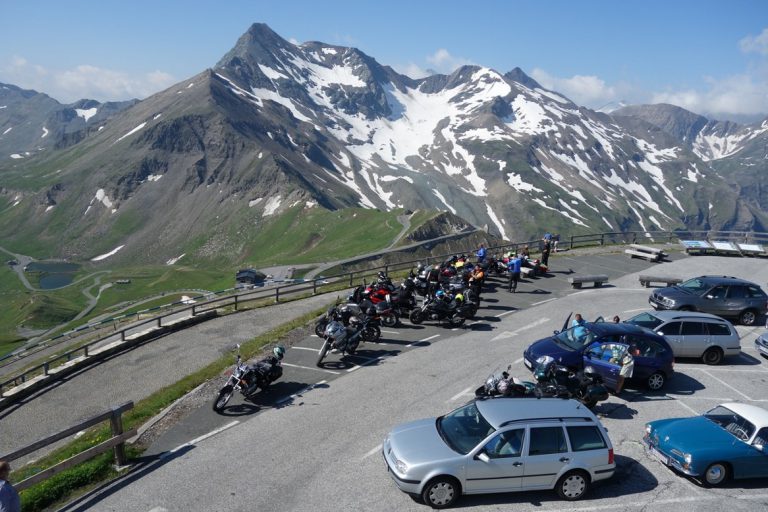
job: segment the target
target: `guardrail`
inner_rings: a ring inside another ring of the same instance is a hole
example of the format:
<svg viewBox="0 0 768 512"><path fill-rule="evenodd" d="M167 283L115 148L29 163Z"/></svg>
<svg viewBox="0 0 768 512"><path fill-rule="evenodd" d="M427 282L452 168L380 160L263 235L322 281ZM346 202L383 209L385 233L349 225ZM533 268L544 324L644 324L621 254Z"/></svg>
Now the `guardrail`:
<svg viewBox="0 0 768 512"><path fill-rule="evenodd" d="M168 317L190 314L182 318L194 318L204 314L209 315L221 308L232 307L237 311L242 303L271 299L276 303L286 296L307 293L317 294L319 290L333 283L347 282L351 288L357 278L365 283L366 278L381 270L387 273L403 269L409 269L420 263L442 262L454 253L449 253L382 265L363 270L359 270L282 285L260 288L232 294L233 289L222 290L180 301L78 327L70 333L76 333L114 323L122 318L157 311L164 308L171 310L143 321L138 321L57 356L0 382L0 399L4 398L4 389L21 386L32 378L49 376L57 367L87 359L92 356L97 348L111 338L118 336L120 342L135 340L143 341L142 336L169 326L169 322L163 323ZM684 231L632 231L574 235L560 241L559 250L595 245L627 244L639 241L668 243L683 239L726 239L746 242L768 242L768 233ZM489 253L517 250L526 245L535 252L540 250L540 239L524 242L513 242L488 248ZM57 338L61 342L68 341L61 335L34 346L38 349L27 354L32 355L36 352L55 345ZM475 247L463 251L473 255ZM188 301L207 300L189 305ZM360 261L373 258L369 256ZM21 358L17 354L15 360Z"/></svg>
<svg viewBox="0 0 768 512"><path fill-rule="evenodd" d="M123 430L122 419L122 413L133 408L134 402L128 402L82 422L6 455L0 456L0 460L12 461L36 451L55 442L70 436L87 428L107 420L110 421L112 437L55 465L14 484L15 488L20 491L47 479L84 461L92 458L111 449L114 451L116 465L120 467L126 465L126 457L124 447L125 441L136 435L137 429L132 429L127 432Z"/></svg>

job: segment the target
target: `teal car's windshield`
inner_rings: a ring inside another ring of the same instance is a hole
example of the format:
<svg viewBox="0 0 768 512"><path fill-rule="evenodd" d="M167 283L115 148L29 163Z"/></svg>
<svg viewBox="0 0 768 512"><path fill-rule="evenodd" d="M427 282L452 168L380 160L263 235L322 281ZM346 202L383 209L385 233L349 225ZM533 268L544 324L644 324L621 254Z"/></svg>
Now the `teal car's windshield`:
<svg viewBox="0 0 768 512"><path fill-rule="evenodd" d="M701 294L709 288L703 281L698 278L692 278L678 285L678 287L686 290L695 294Z"/></svg>
<svg viewBox="0 0 768 512"><path fill-rule="evenodd" d="M704 417L718 425L742 441L748 441L754 433L756 428L754 424L731 410L723 406L718 406L704 413Z"/></svg>
<svg viewBox="0 0 768 512"><path fill-rule="evenodd" d="M453 450L464 455L468 453L495 430L482 415L474 402L472 402L449 413L437 419L437 429L444 442Z"/></svg>
<svg viewBox="0 0 768 512"><path fill-rule="evenodd" d="M591 343L595 340L596 336L586 325L578 325L570 328L555 335L552 339L557 345L572 351L580 350L582 347Z"/></svg>

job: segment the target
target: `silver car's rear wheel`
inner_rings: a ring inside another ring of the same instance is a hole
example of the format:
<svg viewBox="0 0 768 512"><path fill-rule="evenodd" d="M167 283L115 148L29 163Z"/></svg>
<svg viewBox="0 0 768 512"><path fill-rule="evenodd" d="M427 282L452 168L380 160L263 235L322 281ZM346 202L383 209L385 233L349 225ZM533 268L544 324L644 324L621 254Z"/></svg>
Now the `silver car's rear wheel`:
<svg viewBox="0 0 768 512"><path fill-rule="evenodd" d="M440 509L451 506L458 498L460 494L460 487L458 483L455 479L448 477L438 477L429 482L422 492L422 500L433 508Z"/></svg>
<svg viewBox="0 0 768 512"><path fill-rule="evenodd" d="M702 359L705 364L712 365L717 365L721 363L723 358L723 352L718 348L713 347L706 350L703 355Z"/></svg>
<svg viewBox="0 0 768 512"><path fill-rule="evenodd" d="M586 493L589 487L589 478L583 471L571 471L561 477L556 486L556 490L559 496L563 499L570 501L578 500Z"/></svg>
<svg viewBox="0 0 768 512"><path fill-rule="evenodd" d="M728 467L724 463L718 462L712 464L705 470L704 477L704 481L705 485L713 487L721 485L728 479L729 473Z"/></svg>

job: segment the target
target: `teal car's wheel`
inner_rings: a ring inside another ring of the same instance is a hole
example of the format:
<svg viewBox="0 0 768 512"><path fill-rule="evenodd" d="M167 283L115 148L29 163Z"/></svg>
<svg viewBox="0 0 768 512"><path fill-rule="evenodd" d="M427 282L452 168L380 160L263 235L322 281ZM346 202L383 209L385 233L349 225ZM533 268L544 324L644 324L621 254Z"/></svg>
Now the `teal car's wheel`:
<svg viewBox="0 0 768 512"><path fill-rule="evenodd" d="M709 487L713 487L720 486L728 480L729 476L729 467L724 463L720 462L716 462L707 467L704 473L704 484Z"/></svg>
<svg viewBox="0 0 768 512"><path fill-rule="evenodd" d="M454 478L448 477L437 477L428 483L425 487L422 493L422 498L425 503L436 509L446 508L452 505L458 498L461 492L459 483Z"/></svg>

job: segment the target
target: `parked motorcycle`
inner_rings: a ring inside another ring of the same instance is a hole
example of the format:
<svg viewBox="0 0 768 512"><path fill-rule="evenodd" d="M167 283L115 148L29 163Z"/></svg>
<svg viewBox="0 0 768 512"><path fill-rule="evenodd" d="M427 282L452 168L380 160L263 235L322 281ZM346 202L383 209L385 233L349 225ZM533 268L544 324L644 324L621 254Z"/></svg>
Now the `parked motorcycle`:
<svg viewBox="0 0 768 512"><path fill-rule="evenodd" d="M449 302L445 300L445 292L439 289L434 297L426 298L422 306L412 311L409 316L410 322L417 325L422 323L426 320L448 321L451 326L457 327L463 325L466 319L473 315L472 305L463 300L452 300Z"/></svg>
<svg viewBox="0 0 768 512"><path fill-rule="evenodd" d="M535 393L536 384L532 382L522 381L509 375L508 371L511 367L511 364L507 369L499 374L495 373L490 375L482 386L478 387L475 391L475 397L492 397L496 396L511 397L529 397L536 396Z"/></svg>
<svg viewBox="0 0 768 512"><path fill-rule="evenodd" d="M609 394L601 376L595 372L591 366L587 366L582 370L575 371L561 365L556 364L555 360L550 356L543 356L537 359L534 369L534 377L541 391L556 396L566 396L574 398L585 404L588 408L593 408L597 403L608 399Z"/></svg>
<svg viewBox="0 0 768 512"><path fill-rule="evenodd" d="M353 320L349 326L345 326L340 320L333 320L327 324L324 333L324 341L318 353L317 366L321 366L322 362L329 350L335 349L344 354L354 354L358 347L361 341L365 341L364 334L369 328L368 324L371 320L370 317L363 316L363 318Z"/></svg>
<svg viewBox="0 0 768 512"><path fill-rule="evenodd" d="M235 365L226 383L219 391L213 405L213 411L220 412L225 407L236 391L238 391L247 398L254 394L259 388L265 390L273 382L281 377L283 371L281 363L285 353L285 348L280 344L273 349L273 354L251 365L243 362L240 352L240 344L237 344L238 351Z"/></svg>
<svg viewBox="0 0 768 512"><path fill-rule="evenodd" d="M340 322L345 326L349 326L355 323L360 323L364 324L362 336L364 341L377 342L381 336L381 331L377 314L377 311L381 309L374 306L369 302L365 312L360 304L350 302L339 306L335 305L330 308L315 324L314 330L316 335L321 338L325 336L325 331L329 323L335 320Z"/></svg>

